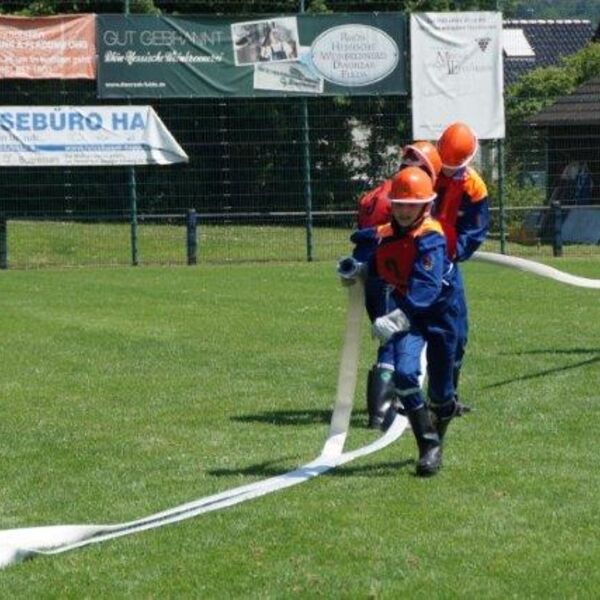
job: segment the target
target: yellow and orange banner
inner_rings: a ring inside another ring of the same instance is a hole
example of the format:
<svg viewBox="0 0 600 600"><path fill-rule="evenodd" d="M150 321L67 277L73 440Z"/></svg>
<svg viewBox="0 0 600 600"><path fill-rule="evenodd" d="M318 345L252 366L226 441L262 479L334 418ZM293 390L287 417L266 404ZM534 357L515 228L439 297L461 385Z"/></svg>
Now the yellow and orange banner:
<svg viewBox="0 0 600 600"><path fill-rule="evenodd" d="M96 79L95 14L33 18L9 16L0 16L0 79L13 78L38 79Z"/></svg>

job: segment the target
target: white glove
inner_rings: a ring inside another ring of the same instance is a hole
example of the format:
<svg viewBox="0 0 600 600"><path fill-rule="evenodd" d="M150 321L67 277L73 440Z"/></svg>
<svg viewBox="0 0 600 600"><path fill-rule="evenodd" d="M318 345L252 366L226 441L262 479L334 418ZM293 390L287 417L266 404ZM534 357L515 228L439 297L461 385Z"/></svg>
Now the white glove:
<svg viewBox="0 0 600 600"><path fill-rule="evenodd" d="M383 316L376 319L373 324L372 329L373 336L378 338L382 343L386 343L393 335L400 332L407 331L410 327L410 322L408 318L402 310L398 308L391 312Z"/></svg>
<svg viewBox="0 0 600 600"><path fill-rule="evenodd" d="M354 258L350 256L342 259L338 262L337 268L337 272L343 286L349 286L354 284L358 278L364 278L366 273L367 265L364 263L358 261Z"/></svg>

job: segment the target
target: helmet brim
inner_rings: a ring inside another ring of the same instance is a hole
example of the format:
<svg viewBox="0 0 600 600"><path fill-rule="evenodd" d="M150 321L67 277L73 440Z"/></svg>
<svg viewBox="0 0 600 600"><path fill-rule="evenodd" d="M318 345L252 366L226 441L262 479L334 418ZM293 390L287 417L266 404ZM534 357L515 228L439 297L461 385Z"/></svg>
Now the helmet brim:
<svg viewBox="0 0 600 600"><path fill-rule="evenodd" d="M473 153L467 157L464 161L457 165L453 165L447 164L442 162L442 168L457 170L467 166L473 159L477 153L479 147L478 143Z"/></svg>
<svg viewBox="0 0 600 600"><path fill-rule="evenodd" d="M412 152L417 157L417 161L413 161L408 158L402 158L402 164L409 166L413 166L424 167L431 178L434 186L437 178L434 166L428 156L416 146L409 144L402 150Z"/></svg>
<svg viewBox="0 0 600 600"><path fill-rule="evenodd" d="M432 196L424 199L422 198L394 198L388 197L389 201L393 204L426 204L433 201L437 194L433 194Z"/></svg>

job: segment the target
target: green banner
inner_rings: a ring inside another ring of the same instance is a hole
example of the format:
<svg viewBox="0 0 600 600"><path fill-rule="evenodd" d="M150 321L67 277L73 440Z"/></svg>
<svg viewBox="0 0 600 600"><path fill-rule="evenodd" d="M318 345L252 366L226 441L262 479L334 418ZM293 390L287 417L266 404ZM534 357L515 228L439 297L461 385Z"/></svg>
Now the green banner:
<svg viewBox="0 0 600 600"><path fill-rule="evenodd" d="M139 98L236 97L406 94L406 16L402 13L366 13L264 17L259 19L201 16L169 17L138 15L98 15L98 97L103 98Z"/></svg>

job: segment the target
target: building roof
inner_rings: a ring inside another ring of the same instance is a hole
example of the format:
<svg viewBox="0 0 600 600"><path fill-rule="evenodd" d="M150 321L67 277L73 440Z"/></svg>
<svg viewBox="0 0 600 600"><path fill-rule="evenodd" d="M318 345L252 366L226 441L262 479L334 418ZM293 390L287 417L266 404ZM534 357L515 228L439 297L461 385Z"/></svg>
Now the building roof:
<svg viewBox="0 0 600 600"><path fill-rule="evenodd" d="M594 37L595 31L590 20L546 20L507 20L503 21L504 77L505 85L510 85L527 72L536 68L557 65L562 57L578 52Z"/></svg>
<svg viewBox="0 0 600 600"><path fill-rule="evenodd" d="M534 126L544 126L548 127L570 125L600 125L600 77L595 77L582 84L570 94L558 98L554 103L527 119L528 123Z"/></svg>

